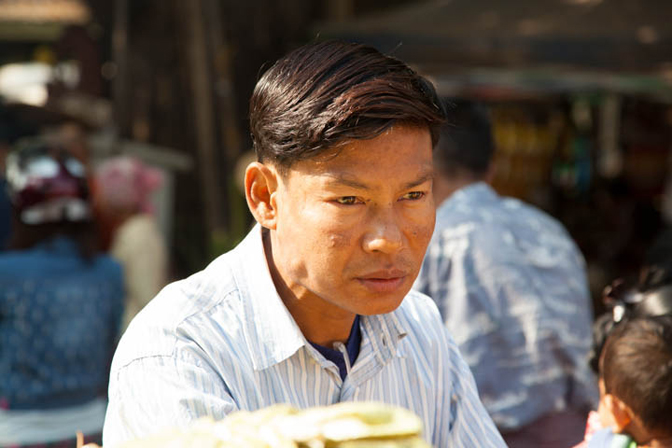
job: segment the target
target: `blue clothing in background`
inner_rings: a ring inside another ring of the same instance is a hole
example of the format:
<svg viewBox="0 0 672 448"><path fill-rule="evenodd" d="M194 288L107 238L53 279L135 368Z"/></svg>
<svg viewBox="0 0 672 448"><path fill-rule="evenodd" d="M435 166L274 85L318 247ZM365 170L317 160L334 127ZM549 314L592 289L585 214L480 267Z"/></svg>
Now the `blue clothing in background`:
<svg viewBox="0 0 672 448"><path fill-rule="evenodd" d="M59 237L26 250L0 253L0 407L11 410L50 409L77 405L88 402L105 393L108 380L108 368L118 335L123 303L123 281L121 267L109 257L100 256L88 261L81 258L74 241Z"/></svg>
<svg viewBox="0 0 672 448"><path fill-rule="evenodd" d="M597 402L597 383L588 366L587 357L591 342L592 311L583 257L563 226L548 215L518 200L500 197L485 183L479 182L458 190L437 209L436 228L415 287L435 300L448 329L452 333L473 373L484 405L500 429L515 430L549 413L570 410L581 411Z"/></svg>

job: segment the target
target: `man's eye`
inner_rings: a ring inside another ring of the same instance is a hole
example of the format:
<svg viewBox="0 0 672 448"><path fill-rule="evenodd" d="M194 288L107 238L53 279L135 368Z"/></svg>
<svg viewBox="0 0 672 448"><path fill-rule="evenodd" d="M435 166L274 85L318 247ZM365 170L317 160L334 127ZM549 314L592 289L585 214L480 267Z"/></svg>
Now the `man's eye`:
<svg viewBox="0 0 672 448"><path fill-rule="evenodd" d="M403 198L401 199L408 200L418 200L424 197L426 193L422 192L410 192L401 197Z"/></svg>
<svg viewBox="0 0 672 448"><path fill-rule="evenodd" d="M357 203L357 198L354 196L345 196L347 197L342 197L335 200L340 204L345 205L353 205Z"/></svg>

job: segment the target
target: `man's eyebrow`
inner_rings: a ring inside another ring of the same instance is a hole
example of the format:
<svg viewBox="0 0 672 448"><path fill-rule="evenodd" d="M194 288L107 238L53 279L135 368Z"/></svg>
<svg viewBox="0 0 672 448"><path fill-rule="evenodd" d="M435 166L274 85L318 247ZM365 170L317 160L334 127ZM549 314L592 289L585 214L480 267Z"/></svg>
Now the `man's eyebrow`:
<svg viewBox="0 0 672 448"><path fill-rule="evenodd" d="M330 183L338 184L351 187L357 189L366 190L370 190L370 187L363 183L357 181L351 178L341 175L334 174L327 176L333 181Z"/></svg>
<svg viewBox="0 0 672 448"><path fill-rule="evenodd" d="M339 184L362 190L370 190L371 187L350 177L334 174L328 176L334 184ZM417 179L405 184L402 189L410 189L418 186L430 180L434 179L435 173L433 168L429 168L425 170L424 169Z"/></svg>
<svg viewBox="0 0 672 448"><path fill-rule="evenodd" d="M405 184L403 189L410 189L418 186L430 180L434 179L435 175L435 172L433 168L430 168L423 171L421 175L415 180Z"/></svg>

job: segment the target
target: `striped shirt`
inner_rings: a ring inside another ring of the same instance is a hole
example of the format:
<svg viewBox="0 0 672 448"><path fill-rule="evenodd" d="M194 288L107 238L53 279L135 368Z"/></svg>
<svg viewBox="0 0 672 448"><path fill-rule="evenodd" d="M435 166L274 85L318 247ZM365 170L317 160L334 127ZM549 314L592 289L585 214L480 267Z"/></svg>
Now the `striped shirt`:
<svg viewBox="0 0 672 448"><path fill-rule="evenodd" d="M435 232L414 288L435 300L447 326L472 370L483 402L500 429L515 430L551 412L568 410L583 411L597 402L597 383L588 366L587 357L591 342L592 311L583 257L561 224L541 211L514 199L499 197L487 184L479 182L458 190L438 208Z"/></svg>
<svg viewBox="0 0 672 448"><path fill-rule="evenodd" d="M436 447L501 447L505 445L478 398L472 375L442 323L435 305L424 295L411 291L397 310L389 314L360 317L361 339L360 353L343 382L336 365L320 354L305 338L276 292L265 258L260 229L258 225L237 248L213 261L206 269L184 280L169 285L136 317L123 337L114 358L109 389L109 405L104 428L104 447L110 448L127 439L144 436L171 426L184 426L203 415L219 419L236 410L254 410L278 403L286 403L301 408L351 401L377 401L401 406L416 412L424 420L424 437Z"/></svg>

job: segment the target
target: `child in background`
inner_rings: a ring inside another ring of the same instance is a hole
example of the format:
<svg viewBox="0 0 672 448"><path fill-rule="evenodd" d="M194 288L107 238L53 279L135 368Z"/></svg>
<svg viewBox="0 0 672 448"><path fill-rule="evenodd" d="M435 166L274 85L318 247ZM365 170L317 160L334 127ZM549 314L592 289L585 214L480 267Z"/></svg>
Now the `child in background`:
<svg viewBox="0 0 672 448"><path fill-rule="evenodd" d="M615 281L604 290L603 301L609 310L597 318L593 328L593 342L589 362L592 369L601 377L599 366L604 345L607 338L613 330L631 319L648 318L667 315L672 317L672 230L667 230L661 234L647 252L644 266L640 270L636 286L631 287L621 279ZM574 448L587 448L594 434L604 428L597 411L591 411L588 418L584 441Z"/></svg>
<svg viewBox="0 0 672 448"><path fill-rule="evenodd" d="M610 334L604 347L600 361L600 406L598 411L603 429L595 433L587 444L587 448L597 448L672 447L672 315L631 319L617 325Z"/></svg>

